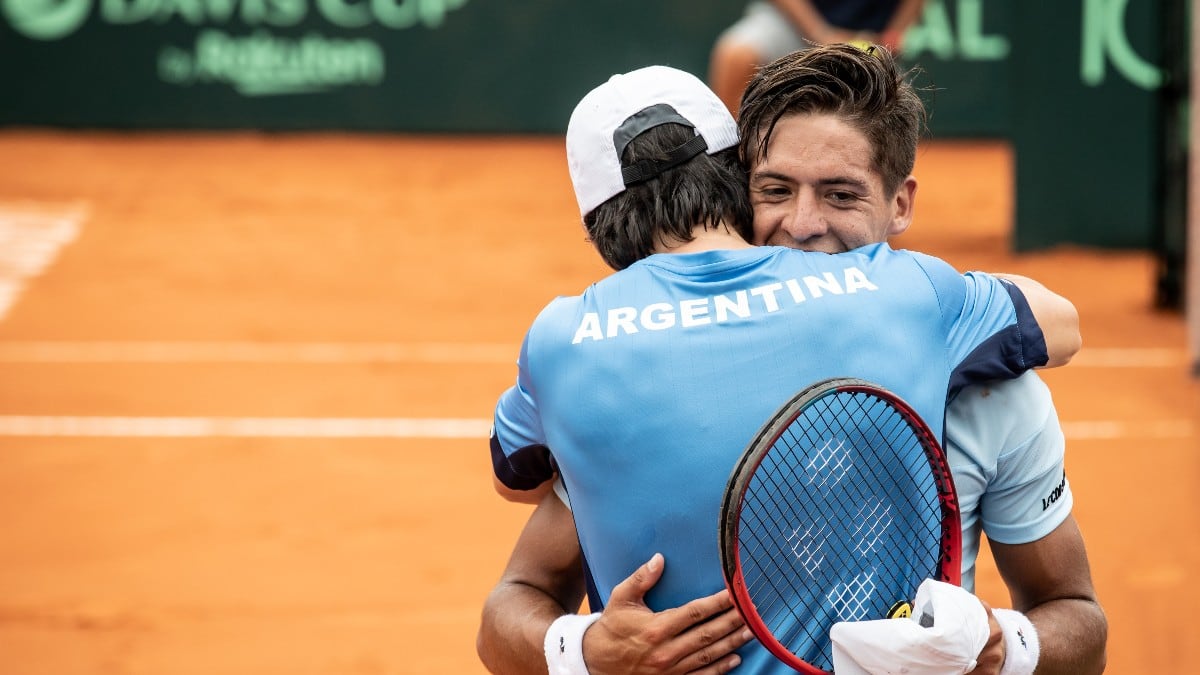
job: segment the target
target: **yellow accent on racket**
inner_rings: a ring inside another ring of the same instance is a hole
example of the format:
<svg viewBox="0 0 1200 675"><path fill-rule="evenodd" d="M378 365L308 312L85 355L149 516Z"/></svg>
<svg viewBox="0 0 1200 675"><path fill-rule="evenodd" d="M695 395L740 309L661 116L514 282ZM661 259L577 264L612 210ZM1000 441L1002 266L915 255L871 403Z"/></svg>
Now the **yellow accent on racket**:
<svg viewBox="0 0 1200 675"><path fill-rule="evenodd" d="M885 618L893 619L906 618L911 618L913 608L910 602L904 600L900 600L893 604L889 609Z"/></svg>

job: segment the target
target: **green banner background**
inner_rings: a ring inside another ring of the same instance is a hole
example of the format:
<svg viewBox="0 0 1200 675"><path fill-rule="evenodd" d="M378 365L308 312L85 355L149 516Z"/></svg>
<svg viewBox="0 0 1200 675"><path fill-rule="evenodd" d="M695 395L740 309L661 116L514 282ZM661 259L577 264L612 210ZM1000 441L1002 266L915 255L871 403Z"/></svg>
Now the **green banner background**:
<svg viewBox="0 0 1200 675"><path fill-rule="evenodd" d="M710 49L719 32L742 13L743 2L701 3L690 0L607 0L600 2L449 0L0 0L0 124L125 129L302 129L458 133L561 133L575 101L610 74L653 63L673 65L705 77ZM907 35L905 61L920 68L933 138L987 137L1012 139L1017 155L1017 248L1038 248L1064 242L1127 247L1151 246L1162 186L1160 4L1127 0L927 0L922 20Z"/></svg>
<svg viewBox="0 0 1200 675"><path fill-rule="evenodd" d="M0 110L0 123L129 128L193 128L340 129L454 132L561 132L575 100L609 74L653 63L673 65L704 76L713 40L742 12L742 2L698 3L688 0L614 0L586 3L548 1L511 3L477 0L0 0L0 79L9 95ZM929 99L934 111L932 127L938 134L995 136L1006 133L1007 19L1003 3L978 0L930 0L925 20L910 36L923 72L921 83L939 88Z"/></svg>

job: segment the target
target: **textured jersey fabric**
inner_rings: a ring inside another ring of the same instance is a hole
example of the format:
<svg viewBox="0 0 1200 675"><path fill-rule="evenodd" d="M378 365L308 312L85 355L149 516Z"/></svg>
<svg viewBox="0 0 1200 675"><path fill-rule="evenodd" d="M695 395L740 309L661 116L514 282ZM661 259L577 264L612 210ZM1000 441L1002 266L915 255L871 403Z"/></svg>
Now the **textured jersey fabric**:
<svg viewBox="0 0 1200 675"><path fill-rule="evenodd" d="M602 604L613 587L657 551L665 555L668 568L646 600L654 610L677 606L723 587L717 552L717 520L722 490L736 458L769 415L802 387L828 377L855 376L880 384L905 398L935 431L942 428L947 394L975 379L1007 378L1046 361L1045 344L1022 296L1010 285L988 275L961 274L940 260L878 244L835 256L774 247L650 257L589 287L582 295L555 299L544 309L526 335L520 355L518 381L497 404L492 444L497 477L509 487L526 490L552 477L556 467L571 501L582 548ZM741 652L749 664L767 657L761 648L752 645Z"/></svg>
<svg viewBox="0 0 1200 675"><path fill-rule="evenodd" d="M1014 380L992 382L964 387L947 408L945 446L960 504L963 532L963 587L974 590L975 562L979 551L981 530L992 540L1012 545L1034 542L1051 532L1069 516L1074 501L1064 472L1065 442L1049 389L1036 373L1028 372Z"/></svg>
<svg viewBox="0 0 1200 675"><path fill-rule="evenodd" d="M1007 544L1027 544L1046 536L1066 520L1073 506L1073 497L1065 473L1065 441L1049 389L1035 372L1029 371L1014 379L965 386L947 407L944 446L955 483L961 513L962 535L962 586L974 591L975 569L983 532L992 540ZM560 479L555 479L555 491L569 509L571 504ZM589 594L593 607L601 601L593 589Z"/></svg>

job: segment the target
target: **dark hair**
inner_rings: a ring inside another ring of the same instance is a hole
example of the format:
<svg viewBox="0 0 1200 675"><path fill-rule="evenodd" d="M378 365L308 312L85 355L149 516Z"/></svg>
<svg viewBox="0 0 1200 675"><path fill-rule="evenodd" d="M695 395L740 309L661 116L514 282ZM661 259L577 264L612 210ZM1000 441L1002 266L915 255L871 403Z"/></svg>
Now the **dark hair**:
<svg viewBox="0 0 1200 675"><path fill-rule="evenodd" d="M765 155L775 126L782 117L793 114L832 114L862 132L874 149L873 164L881 174L885 190L891 195L913 170L918 142L927 127L927 116L923 102L909 79L916 69L901 73L893 56L886 48L876 45L865 50L849 44L827 44L795 52L778 59L758 70L743 93L739 114L739 157L748 167Z"/></svg>
<svg viewBox="0 0 1200 675"><path fill-rule="evenodd" d="M692 231L695 226L717 227L722 220L748 241L752 235L752 211L749 200L747 174L738 159L736 146L709 155L704 150L691 159L652 178L632 185L588 213L583 220L589 237L607 264L618 271L652 254L657 243L672 241L686 242L693 240ZM694 138L696 133L691 126L667 122L647 130L630 141L622 156L622 165L627 166L644 159L662 161L673 150Z"/></svg>

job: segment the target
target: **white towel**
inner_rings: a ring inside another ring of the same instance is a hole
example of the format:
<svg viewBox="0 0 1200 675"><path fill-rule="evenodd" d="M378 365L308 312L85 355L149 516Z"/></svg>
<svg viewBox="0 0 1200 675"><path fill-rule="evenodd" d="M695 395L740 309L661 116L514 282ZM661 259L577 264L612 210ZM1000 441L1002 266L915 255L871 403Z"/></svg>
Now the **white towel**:
<svg viewBox="0 0 1200 675"><path fill-rule="evenodd" d="M986 643L990 632L988 615L980 601L971 593L955 585L928 579L918 588L910 618L836 623L831 630L834 671L839 675L940 675L968 673L976 667L976 658Z"/></svg>

